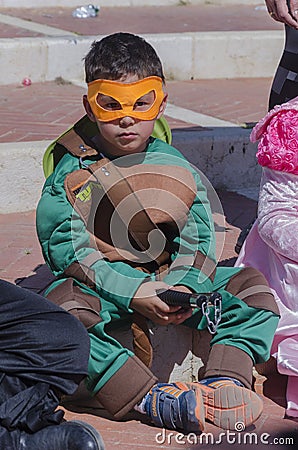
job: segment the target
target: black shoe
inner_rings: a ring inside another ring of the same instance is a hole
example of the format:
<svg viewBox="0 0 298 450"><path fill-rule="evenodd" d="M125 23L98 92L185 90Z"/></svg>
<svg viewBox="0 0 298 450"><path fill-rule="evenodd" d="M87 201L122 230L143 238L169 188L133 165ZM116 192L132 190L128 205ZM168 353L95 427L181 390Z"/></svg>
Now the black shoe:
<svg viewBox="0 0 298 450"><path fill-rule="evenodd" d="M57 425L49 426L33 434L23 434L20 440L20 450L104 450L104 444L100 435L92 426L84 422L78 421L70 421Z"/></svg>

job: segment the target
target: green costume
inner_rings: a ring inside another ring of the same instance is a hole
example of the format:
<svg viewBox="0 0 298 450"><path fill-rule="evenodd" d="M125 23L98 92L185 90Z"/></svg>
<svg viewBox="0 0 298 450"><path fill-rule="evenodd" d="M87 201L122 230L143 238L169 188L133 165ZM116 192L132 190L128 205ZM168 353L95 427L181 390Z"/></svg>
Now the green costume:
<svg viewBox="0 0 298 450"><path fill-rule="evenodd" d="M96 176L89 173L90 180L81 182L76 186L67 182L73 174L83 174L93 167L99 170L107 170L100 163L102 156L93 149L89 135L84 141L91 150L83 160L67 151L61 152L61 145L57 145L57 153L61 153L54 172L47 178L37 210L37 230L44 257L51 270L58 278L50 288L49 296L71 276L74 280L74 291L87 293L91 304L93 300L98 303L99 314L96 321L87 323L91 346L87 387L117 419L129 411L156 382L156 378L141 360L109 335L109 328L134 320L130 303L141 283L147 280L155 280L158 272L164 281L171 286L185 285L195 292L220 292L222 296L222 315L217 331L212 338L209 358L204 376L229 376L239 379L246 387L250 387L252 379L252 365L267 360L278 319L278 311L271 293L263 276L257 271L250 268L242 269L216 266L214 224L205 188L198 173L175 148L158 139L151 139L144 153L136 155L124 165L120 160L119 167L122 174L132 172L129 182L134 191L139 182L141 192L159 187L148 199L150 206L147 212L155 227L162 230L166 238L165 249L158 264L154 260L142 259L144 253L138 245L134 257L126 259L127 248L132 241L117 241L121 224L116 226L116 246L111 238L113 230L108 234L109 225L113 218L112 213L107 215L108 201L96 192ZM199 329L206 329L206 319L200 310L194 310L192 317L184 324ZM84 209L93 195L98 195L99 201L104 200L99 213L91 207L84 217ZM158 192L167 192L167 181L171 182L171 173L174 181L169 196L158 205ZM63 137L70 142L75 131L71 130ZM78 267L83 269L86 283L79 274ZM132 229L131 237L141 237L142 229L137 236ZM70 201L70 190L74 197L74 203ZM87 282L92 272L92 283ZM80 122L75 129L80 132ZM118 250L113 253L113 245ZM93 166L99 160L99 166ZM167 271L161 272L165 266ZM119 163L115 160L113 166Z"/></svg>

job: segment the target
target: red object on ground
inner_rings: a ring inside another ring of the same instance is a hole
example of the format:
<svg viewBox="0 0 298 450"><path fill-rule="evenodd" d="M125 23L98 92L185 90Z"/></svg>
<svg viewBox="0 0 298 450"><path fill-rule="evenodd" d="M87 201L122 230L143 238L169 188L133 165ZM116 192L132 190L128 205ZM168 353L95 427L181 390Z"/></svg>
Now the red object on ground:
<svg viewBox="0 0 298 450"><path fill-rule="evenodd" d="M30 86L32 83L30 78L24 78L22 81L22 85L25 86Z"/></svg>

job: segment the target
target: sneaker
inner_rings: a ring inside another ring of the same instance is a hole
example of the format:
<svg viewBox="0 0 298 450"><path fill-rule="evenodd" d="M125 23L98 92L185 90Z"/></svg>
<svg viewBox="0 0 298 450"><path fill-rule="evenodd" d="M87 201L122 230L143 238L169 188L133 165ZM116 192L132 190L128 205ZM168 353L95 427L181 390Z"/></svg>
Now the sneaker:
<svg viewBox="0 0 298 450"><path fill-rule="evenodd" d="M206 419L219 427L224 429L235 430L240 429L239 426L245 428L256 421L261 414L263 409L263 403L256 393L246 388L237 380L227 377L208 378L197 383L184 383L176 382L178 388L188 391L192 389L201 393L203 399L205 415Z"/></svg>
<svg viewBox="0 0 298 450"><path fill-rule="evenodd" d="M156 426L163 428L171 429L183 432L183 433L198 432L203 430L205 422L204 417L204 407L200 390L188 389L184 388L180 390L177 384L172 384L158 383L152 388L147 397L145 405L146 412Z"/></svg>

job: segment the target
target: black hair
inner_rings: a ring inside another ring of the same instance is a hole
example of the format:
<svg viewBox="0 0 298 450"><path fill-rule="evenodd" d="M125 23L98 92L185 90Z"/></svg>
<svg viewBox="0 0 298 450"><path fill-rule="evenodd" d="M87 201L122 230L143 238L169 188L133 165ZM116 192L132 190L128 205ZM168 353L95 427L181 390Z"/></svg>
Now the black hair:
<svg viewBox="0 0 298 450"><path fill-rule="evenodd" d="M97 79L101 79L118 80L128 75L137 75L140 80L150 76L158 76L164 81L164 76L161 62L156 52L152 46L141 37L128 33L119 32L105 37L99 41L94 41L88 53L84 58L85 66L85 72L86 82L88 83Z"/></svg>

